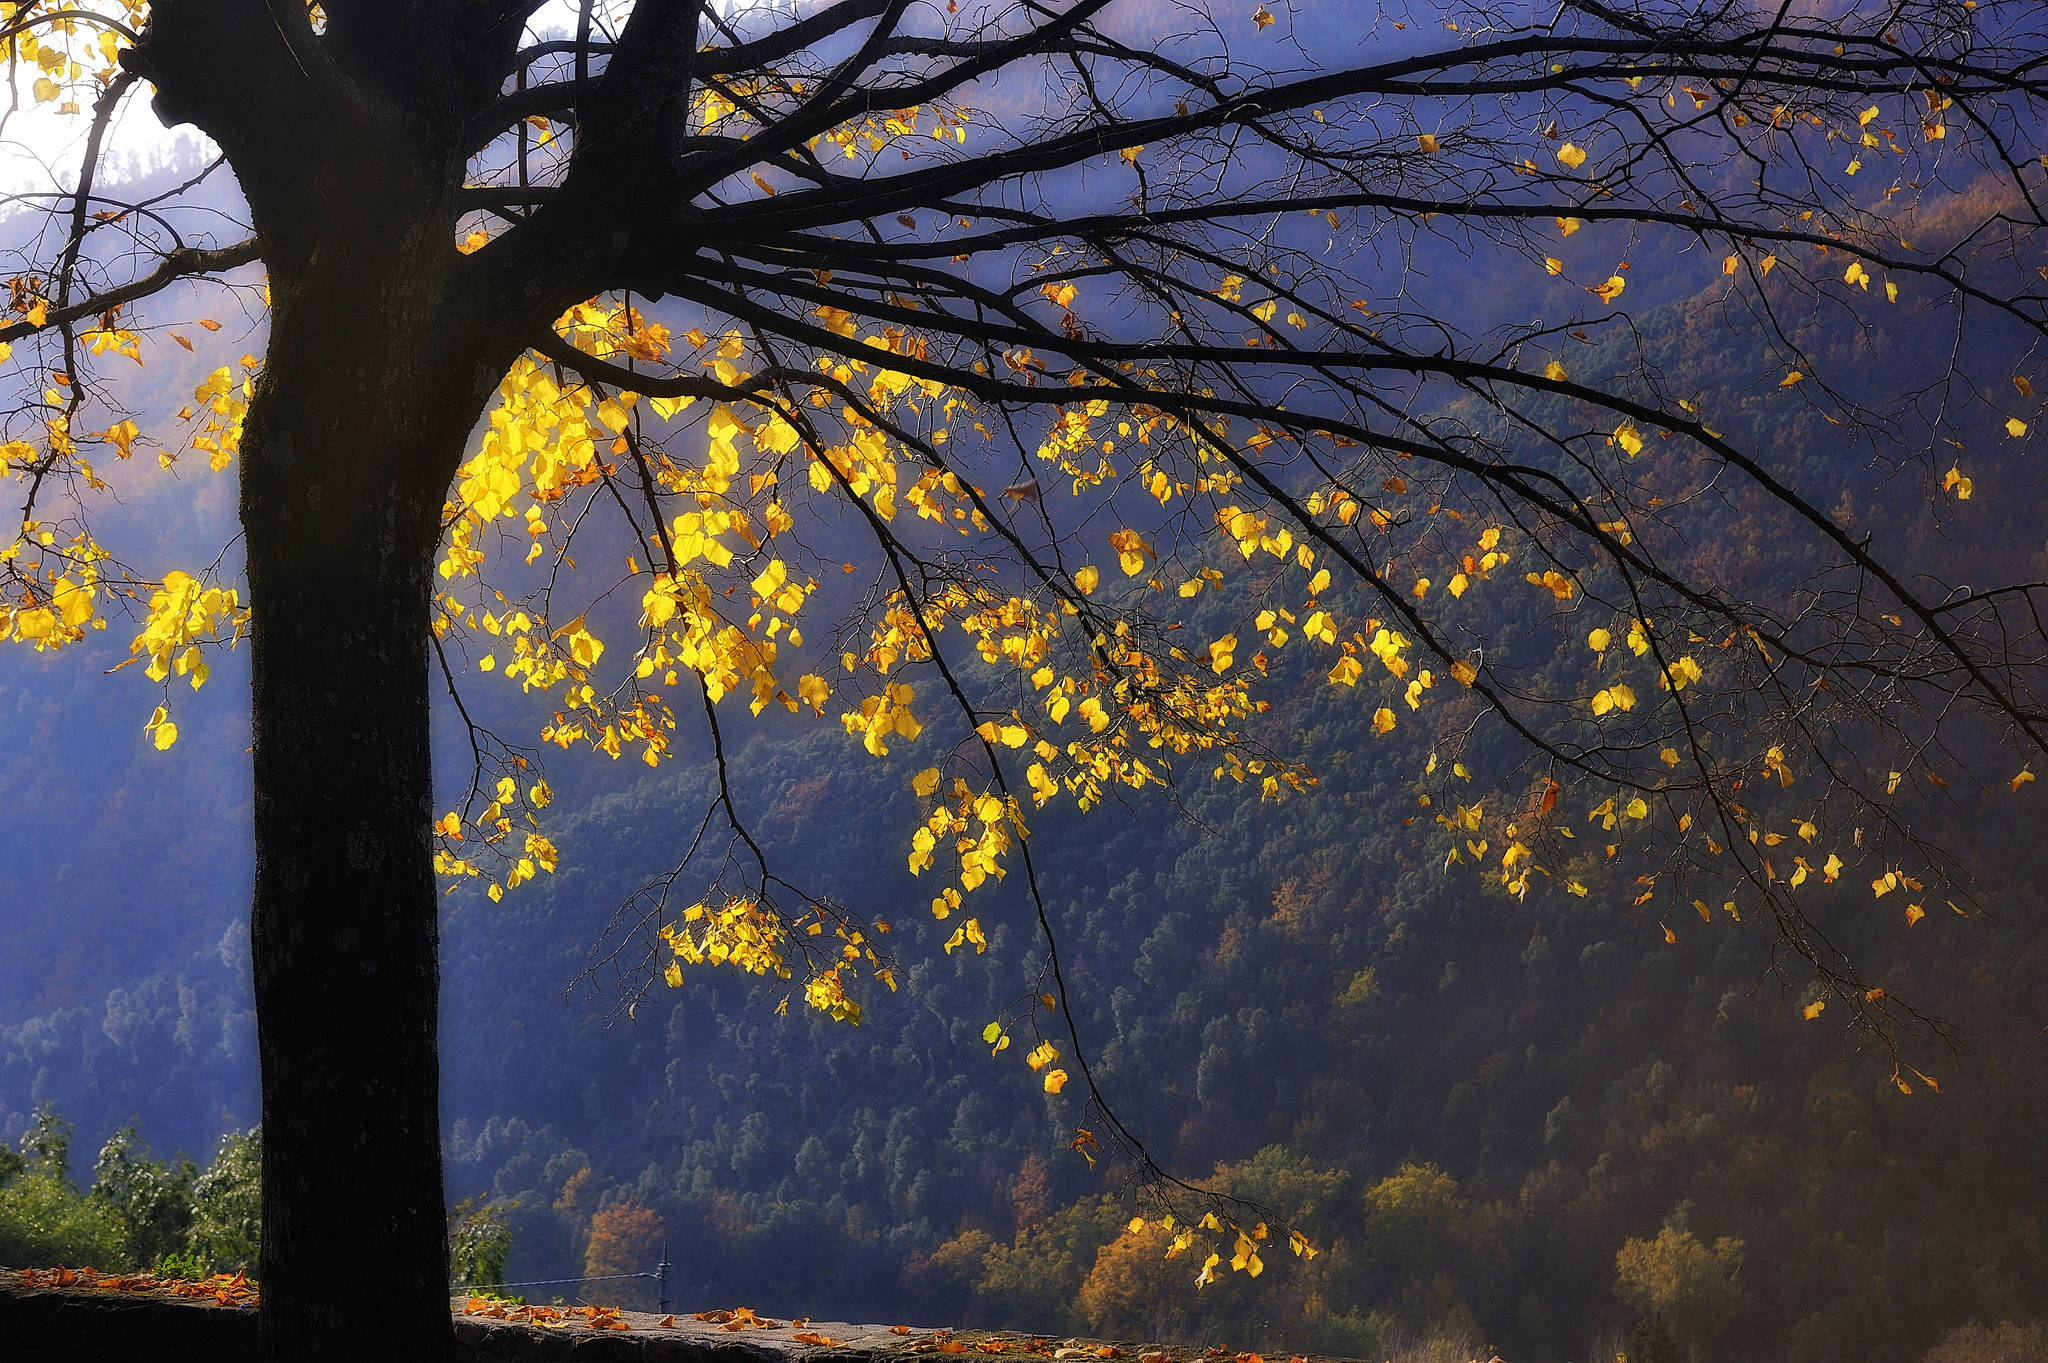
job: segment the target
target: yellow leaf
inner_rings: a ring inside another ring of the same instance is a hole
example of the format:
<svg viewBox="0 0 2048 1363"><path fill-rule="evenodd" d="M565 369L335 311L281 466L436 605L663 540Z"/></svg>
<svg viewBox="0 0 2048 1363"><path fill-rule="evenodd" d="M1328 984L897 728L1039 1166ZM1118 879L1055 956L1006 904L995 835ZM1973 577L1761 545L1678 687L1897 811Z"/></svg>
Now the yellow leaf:
<svg viewBox="0 0 2048 1363"><path fill-rule="evenodd" d="M1584 163L1587 158L1587 153L1572 143L1567 142L1560 147L1556 154L1559 161L1569 168L1576 169Z"/></svg>
<svg viewBox="0 0 2048 1363"><path fill-rule="evenodd" d="M1235 634L1227 634L1212 643L1210 649L1211 665L1214 672L1220 675L1228 670L1232 664L1237 640Z"/></svg>
<svg viewBox="0 0 2048 1363"><path fill-rule="evenodd" d="M1054 1069L1045 1075L1043 1081L1044 1090L1048 1093L1059 1094L1069 1078L1063 1069Z"/></svg>
<svg viewBox="0 0 2048 1363"><path fill-rule="evenodd" d="M1796 369L1790 371L1779 383L1780 388L1789 387L1801 381L1804 377L1802 372Z"/></svg>
<svg viewBox="0 0 2048 1363"><path fill-rule="evenodd" d="M913 790L918 797L928 797L936 790L940 782L940 772L936 766L917 773L913 779Z"/></svg>
<svg viewBox="0 0 2048 1363"><path fill-rule="evenodd" d="M2035 781L2035 774L2028 770L2023 770L2010 781L2010 790L2016 794L2022 785Z"/></svg>
<svg viewBox="0 0 2048 1363"><path fill-rule="evenodd" d="M1559 217L1554 219L1562 236L1568 237L1577 231L1582 224L1581 220L1575 217Z"/></svg>
<svg viewBox="0 0 2048 1363"><path fill-rule="evenodd" d="M1808 1005L1802 1010L1804 1018L1808 1020L1813 1020L1819 1017L1825 1008L1826 999L1819 999Z"/></svg>
<svg viewBox="0 0 2048 1363"><path fill-rule="evenodd" d="M1347 656L1340 659L1327 675L1328 682L1354 687L1363 670L1361 664L1354 658Z"/></svg>
<svg viewBox="0 0 2048 1363"><path fill-rule="evenodd" d="M1100 576L1098 568L1091 565L1078 569L1074 575L1075 587L1084 595L1091 595L1099 584Z"/></svg>
<svg viewBox="0 0 2048 1363"><path fill-rule="evenodd" d="M2004 425L2010 436L2017 438L2024 436L2028 429L2027 423L2017 418L2010 418Z"/></svg>
<svg viewBox="0 0 2048 1363"><path fill-rule="evenodd" d="M1612 644L1612 635L1610 631L1604 628L1596 628L1588 634L1588 645L1596 652L1603 652Z"/></svg>
<svg viewBox="0 0 2048 1363"><path fill-rule="evenodd" d="M1879 116L1879 108L1874 105L1861 113L1858 118L1859 126L1866 126Z"/></svg>
<svg viewBox="0 0 2048 1363"><path fill-rule="evenodd" d="M1554 276L1561 275L1564 269L1564 264L1560 259L1547 257L1544 262L1547 272Z"/></svg>
<svg viewBox="0 0 2048 1363"><path fill-rule="evenodd" d="M1908 904L1905 913L1909 926L1917 924L1925 915L1924 909L1920 905Z"/></svg>
<svg viewBox="0 0 2048 1363"><path fill-rule="evenodd" d="M1462 659L1453 663L1451 671L1454 678L1464 685L1470 687L1475 683L1478 674L1475 666L1468 661Z"/></svg>
<svg viewBox="0 0 2048 1363"><path fill-rule="evenodd" d="M1383 735L1393 730L1396 722L1394 713L1390 708L1382 707L1376 710L1373 720L1373 731L1377 734Z"/></svg>
<svg viewBox="0 0 2048 1363"><path fill-rule="evenodd" d="M1731 255L1724 258L1723 275L1731 275L1736 274L1740 258L1736 255Z"/></svg>
<svg viewBox="0 0 2048 1363"><path fill-rule="evenodd" d="M1626 284L1625 278L1614 274L1602 285L1589 287L1588 291L1593 292L1600 297L1603 303L1611 303L1624 291Z"/></svg>
<svg viewBox="0 0 2048 1363"><path fill-rule="evenodd" d="M1275 23L1275 17L1261 4L1255 11L1252 18L1256 25L1262 29Z"/></svg>
<svg viewBox="0 0 2048 1363"><path fill-rule="evenodd" d="M1418 135L1418 149L1422 154L1436 154L1440 149L1437 139L1434 134L1424 133Z"/></svg>
<svg viewBox="0 0 2048 1363"><path fill-rule="evenodd" d="M1636 698L1631 688L1622 683L1617 683L1596 693L1591 702L1594 716L1601 717L1615 710L1626 711L1631 710L1636 702Z"/></svg>
<svg viewBox="0 0 2048 1363"><path fill-rule="evenodd" d="M1543 372L1545 378L1557 382L1563 382L1568 380L1568 373L1560 362L1553 360L1547 364Z"/></svg>

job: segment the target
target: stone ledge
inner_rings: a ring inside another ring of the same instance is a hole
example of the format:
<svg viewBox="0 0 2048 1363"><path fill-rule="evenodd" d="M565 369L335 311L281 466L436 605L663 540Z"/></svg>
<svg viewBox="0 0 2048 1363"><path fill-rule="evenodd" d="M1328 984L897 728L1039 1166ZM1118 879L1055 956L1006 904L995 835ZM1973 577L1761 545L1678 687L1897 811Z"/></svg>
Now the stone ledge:
<svg viewBox="0 0 2048 1363"><path fill-rule="evenodd" d="M906 1335L882 1325L811 1321L803 1329L833 1341L827 1345L800 1343L789 1325L735 1332L678 1313L669 1327L657 1313L619 1312L614 1318L629 1328L595 1328L581 1317L555 1328L457 1313L453 1321L455 1363L877 1363L902 1363L929 1354L936 1363L1007 1356L1014 1363L1073 1363L1111 1357L1131 1363L1194 1363L1203 1357L1197 1350L1108 1346L1000 1331L913 1330ZM86 1288L23 1287L14 1270L0 1269L0 1336L7 1357L62 1363L256 1363L258 1318L254 1308L150 1293Z"/></svg>
<svg viewBox="0 0 2048 1363"><path fill-rule="evenodd" d="M257 1351L257 1319L254 1309L161 1296L86 1289L22 1288L13 1272L0 1269L0 1338L7 1356L44 1363L220 1363L254 1363Z"/></svg>

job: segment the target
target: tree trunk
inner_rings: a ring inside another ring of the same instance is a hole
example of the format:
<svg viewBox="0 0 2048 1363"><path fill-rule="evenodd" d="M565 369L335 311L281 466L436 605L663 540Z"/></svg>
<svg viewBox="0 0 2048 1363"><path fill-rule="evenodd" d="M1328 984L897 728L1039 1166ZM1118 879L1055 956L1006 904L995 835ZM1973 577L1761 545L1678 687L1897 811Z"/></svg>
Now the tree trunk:
<svg viewBox="0 0 2048 1363"><path fill-rule="evenodd" d="M243 439L242 496L252 618L256 868L252 931L262 1090L261 1354L265 1360L446 1359L450 1338L439 1120L437 906L430 845L429 626L441 505L466 438L497 375L468 328L449 324L450 215L433 195L390 194L384 212L353 188L345 228L328 232L302 268L273 278L272 338Z"/></svg>

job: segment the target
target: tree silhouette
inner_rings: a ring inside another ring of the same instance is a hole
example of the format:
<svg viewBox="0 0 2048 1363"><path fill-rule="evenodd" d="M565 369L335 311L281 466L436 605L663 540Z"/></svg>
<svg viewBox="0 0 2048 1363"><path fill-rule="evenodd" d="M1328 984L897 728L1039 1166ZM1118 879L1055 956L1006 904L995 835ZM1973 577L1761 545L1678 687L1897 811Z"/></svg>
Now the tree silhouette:
<svg viewBox="0 0 2048 1363"><path fill-rule="evenodd" d="M915 778L929 815L910 852L960 950L986 943L968 895L1030 859L1026 804L1100 801L1207 769L1285 799L1312 783L1311 761L1261 728L1260 679L1306 649L1331 685L1364 690L1380 731L1431 723L1437 744L1419 772L1452 863L1481 864L1512 893L1573 893L1559 792L1587 793L1602 839L1652 853L1644 900L1763 912L1849 1020L1893 1041L1918 1015L1860 978L1801 904L1852 865L1911 915L1971 887L1951 854L1916 837L1897 797L1936 775L2025 784L2045 742L2039 574L1961 545L1943 577L1923 531L1855 527L1812 443L1829 422L1939 530L2017 495L2037 342L2042 16L2017 0L1768 11L1700 3L1383 10L1052 0L581 3L570 33L537 32L538 4L489 0L168 0L149 7L24 4L7 23L24 92L91 120L76 186L52 202L40 265L11 281L20 404L0 460L22 499L0 632L38 649L65 646L134 602L161 748L176 742L170 687L246 629L253 651L256 872L252 924L263 1087L262 1352L272 1359L446 1352L446 1269L436 1096L436 871L502 892L553 867L536 756L547 743L665 761L680 710L719 733L721 701L826 711L880 754L949 710L976 735ZM777 882L727 793L666 877L623 911L628 991L709 961L789 978L808 1006L857 1019L862 974L894 987L878 924ZM247 585L125 566L90 530L112 467L139 447L239 470ZM159 118L211 136L248 203L248 239L185 239L158 203L112 203L95 187L105 129L146 81ZM122 406L121 369L205 280L263 267L265 352L201 385L186 440ZM477 776L460 809L435 809L427 742L431 681L475 647L552 711L533 748L469 723ZM1755 363L1708 390L1629 310L1684 247L1724 262L1712 324ZM1045 982L987 1036L1088 1098L1075 1149L1142 1148L1096 1098L1062 1003L1055 952ZM1901 371L1865 340L1889 308L1943 311L1955 344ZM1530 762L1469 787L1460 744L1483 721L1519 735ZM574 567L573 540L632 544L624 577ZM1218 1225L1221 1257L1254 1264L1262 1247ZM1254 592L1266 608L1234 627L1203 629ZM677 914L667 898L702 880L722 891ZM349 1304L374 1265L379 1309Z"/></svg>

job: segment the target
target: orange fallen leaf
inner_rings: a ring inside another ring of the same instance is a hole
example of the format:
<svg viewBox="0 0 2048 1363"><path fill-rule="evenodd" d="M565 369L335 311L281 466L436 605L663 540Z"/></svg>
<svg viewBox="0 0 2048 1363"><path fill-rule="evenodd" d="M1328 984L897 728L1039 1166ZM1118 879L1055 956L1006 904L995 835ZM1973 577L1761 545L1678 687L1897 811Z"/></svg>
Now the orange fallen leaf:
<svg viewBox="0 0 2048 1363"><path fill-rule="evenodd" d="M827 1347L835 1347L842 1342L820 1333L809 1331L802 1331L794 1334L792 1338L801 1343Z"/></svg>
<svg viewBox="0 0 2048 1363"><path fill-rule="evenodd" d="M659 1327L664 1328L673 1328L677 1322L673 1314L667 1316L658 1323Z"/></svg>
<svg viewBox="0 0 2048 1363"><path fill-rule="evenodd" d="M912 1333L911 1328L906 1325L896 1325L889 1327L890 1333L898 1335L908 1335Z"/></svg>

